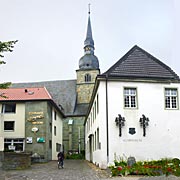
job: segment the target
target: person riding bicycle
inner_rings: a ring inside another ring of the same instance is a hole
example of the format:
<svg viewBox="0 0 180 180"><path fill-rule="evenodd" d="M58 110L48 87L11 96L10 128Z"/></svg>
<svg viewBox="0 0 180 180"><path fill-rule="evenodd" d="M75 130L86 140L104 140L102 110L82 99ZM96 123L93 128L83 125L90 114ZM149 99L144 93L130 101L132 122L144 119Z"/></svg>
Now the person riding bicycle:
<svg viewBox="0 0 180 180"><path fill-rule="evenodd" d="M62 168L64 167L64 153L63 152L59 152L57 156L58 158L58 164L59 162Z"/></svg>

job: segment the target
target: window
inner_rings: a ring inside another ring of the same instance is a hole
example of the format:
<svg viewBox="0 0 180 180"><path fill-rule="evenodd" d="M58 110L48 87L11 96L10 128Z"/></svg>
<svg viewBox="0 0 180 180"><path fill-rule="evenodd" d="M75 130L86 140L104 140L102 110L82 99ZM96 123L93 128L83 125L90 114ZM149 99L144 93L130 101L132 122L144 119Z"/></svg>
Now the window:
<svg viewBox="0 0 180 180"><path fill-rule="evenodd" d="M96 151L97 140L96 137L97 139L96 135L96 131L95 133L95 149Z"/></svg>
<svg viewBox="0 0 180 180"><path fill-rule="evenodd" d="M94 124L95 116L95 110L93 106L93 113L92 111L93 115L93 122Z"/></svg>
<svg viewBox="0 0 180 180"><path fill-rule="evenodd" d="M177 89L165 89L165 108L170 109L177 109L178 108L177 101Z"/></svg>
<svg viewBox="0 0 180 180"><path fill-rule="evenodd" d="M16 111L16 104L12 103L6 103L8 104L3 104L2 107L2 113L15 113Z"/></svg>
<svg viewBox="0 0 180 180"><path fill-rule="evenodd" d="M90 74L86 74L85 77L85 82L90 82L91 80L91 75Z"/></svg>
<svg viewBox="0 0 180 180"><path fill-rule="evenodd" d="M136 108L137 107L136 96L136 88L124 88L124 107L129 108Z"/></svg>
<svg viewBox="0 0 180 180"><path fill-rule="evenodd" d="M52 149L52 140L49 140L49 149Z"/></svg>
<svg viewBox="0 0 180 180"><path fill-rule="evenodd" d="M56 126L54 126L54 134L56 137Z"/></svg>
<svg viewBox="0 0 180 180"><path fill-rule="evenodd" d="M54 112L54 120L56 120L57 116L57 114L55 110Z"/></svg>
<svg viewBox="0 0 180 180"><path fill-rule="evenodd" d="M56 152L60 152L61 150L61 144L57 143L56 144Z"/></svg>
<svg viewBox="0 0 180 180"><path fill-rule="evenodd" d="M97 108L96 105L96 100L95 102L95 107L94 105L95 109L95 120L96 118L97 113L96 115L97 112L96 109Z"/></svg>
<svg viewBox="0 0 180 180"><path fill-rule="evenodd" d="M49 126L50 133L52 133L52 123L50 121Z"/></svg>
<svg viewBox="0 0 180 180"><path fill-rule="evenodd" d="M99 135L99 128L97 128L97 149L101 149L100 148Z"/></svg>
<svg viewBox="0 0 180 180"><path fill-rule="evenodd" d="M4 121L4 131L14 131L14 126L15 122L13 121Z"/></svg>
<svg viewBox="0 0 180 180"><path fill-rule="evenodd" d="M99 112L99 95L97 93L97 115Z"/></svg>
<svg viewBox="0 0 180 180"><path fill-rule="evenodd" d="M23 151L24 151L24 139L4 139L4 149L5 151L8 150Z"/></svg>

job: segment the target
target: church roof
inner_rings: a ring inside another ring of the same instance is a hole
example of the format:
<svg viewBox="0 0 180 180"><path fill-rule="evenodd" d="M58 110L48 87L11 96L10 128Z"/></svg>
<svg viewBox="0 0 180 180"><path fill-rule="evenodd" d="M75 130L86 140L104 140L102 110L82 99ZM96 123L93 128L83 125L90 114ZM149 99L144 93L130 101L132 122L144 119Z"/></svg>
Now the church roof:
<svg viewBox="0 0 180 180"><path fill-rule="evenodd" d="M85 116L87 112L88 106L90 104L77 104L76 101L76 80L58 80L54 81L49 81L22 83L13 83L11 87L12 88L20 88L29 89L33 87L39 88L41 87L45 87L55 103L63 112L66 116Z"/></svg>
<svg viewBox="0 0 180 180"><path fill-rule="evenodd" d="M85 54L84 56L80 58L79 63L79 69L83 70L92 69L99 69L99 62L97 57L93 54Z"/></svg>
<svg viewBox="0 0 180 180"><path fill-rule="evenodd" d="M103 74L98 76L108 76L109 78L138 79L160 80L164 80L171 81L180 82L180 79L178 75L168 66L147 52L136 45L131 49L118 61L104 73Z"/></svg>
<svg viewBox="0 0 180 180"><path fill-rule="evenodd" d="M85 42L84 40L84 44L85 48L86 46L90 46L94 48L94 41L92 35L92 30L91 25L90 16L89 14L88 21L87 32Z"/></svg>
<svg viewBox="0 0 180 180"><path fill-rule="evenodd" d="M84 42L84 56L81 57L79 61L79 68L80 70L99 69L99 62L98 58L94 55L94 41L92 35L92 31L90 17L90 11L89 13L88 22L86 38Z"/></svg>
<svg viewBox="0 0 180 180"><path fill-rule="evenodd" d="M29 89L27 88L34 87L46 87L47 90L51 96L53 100L57 105L57 106L61 107L65 115L73 115L76 107L76 80L59 80L55 81L48 81L40 82L22 83L14 83L12 84L12 88L23 87Z"/></svg>

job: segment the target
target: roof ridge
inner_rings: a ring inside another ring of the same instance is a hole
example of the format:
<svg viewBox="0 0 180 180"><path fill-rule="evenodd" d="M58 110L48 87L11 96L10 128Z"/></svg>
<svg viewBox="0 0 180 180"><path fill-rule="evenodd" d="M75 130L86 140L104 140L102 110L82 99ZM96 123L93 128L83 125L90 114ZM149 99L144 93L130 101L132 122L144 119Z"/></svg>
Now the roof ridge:
<svg viewBox="0 0 180 180"><path fill-rule="evenodd" d="M52 97L48 91L46 87L44 87L45 90L50 99L52 99Z"/></svg>
<svg viewBox="0 0 180 180"><path fill-rule="evenodd" d="M133 47L137 46L135 47L142 51L149 57L151 57L151 59L155 61L157 63L161 65L166 69L170 71L175 77L176 75L179 80L179 76L170 68L171 67L165 64L165 63L161 61L157 58L145 50L136 45Z"/></svg>
<svg viewBox="0 0 180 180"><path fill-rule="evenodd" d="M180 79L178 75L167 65L152 55L148 52L136 45L135 45L123 56L112 66L106 71L102 74L99 76L108 76L106 77L112 76L110 77L129 78L151 79L155 80L154 79L160 80L160 79L180 82Z"/></svg>
<svg viewBox="0 0 180 180"><path fill-rule="evenodd" d="M123 59L127 57L127 55L128 57L130 53L131 54L135 49L136 48L139 46L135 45L126 53L124 54L126 55L124 55L112 66L106 71L101 75L105 75L106 74L118 64L121 62L123 61L121 60L125 61Z"/></svg>

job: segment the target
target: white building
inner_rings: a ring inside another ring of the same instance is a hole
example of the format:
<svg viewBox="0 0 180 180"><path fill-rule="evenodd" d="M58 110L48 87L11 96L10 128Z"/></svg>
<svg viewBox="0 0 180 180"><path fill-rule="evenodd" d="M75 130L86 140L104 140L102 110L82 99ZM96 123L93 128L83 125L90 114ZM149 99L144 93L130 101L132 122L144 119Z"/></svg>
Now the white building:
<svg viewBox="0 0 180 180"><path fill-rule="evenodd" d="M179 149L180 145L180 134L179 129L180 121L179 98L180 80L177 74L169 67L142 49L137 46L135 46L106 72L97 76L95 86L88 113L86 117L85 124L86 159L102 167L113 161L118 157L127 157L132 156L136 158L136 160L150 160L155 159L180 157L180 153Z"/></svg>

